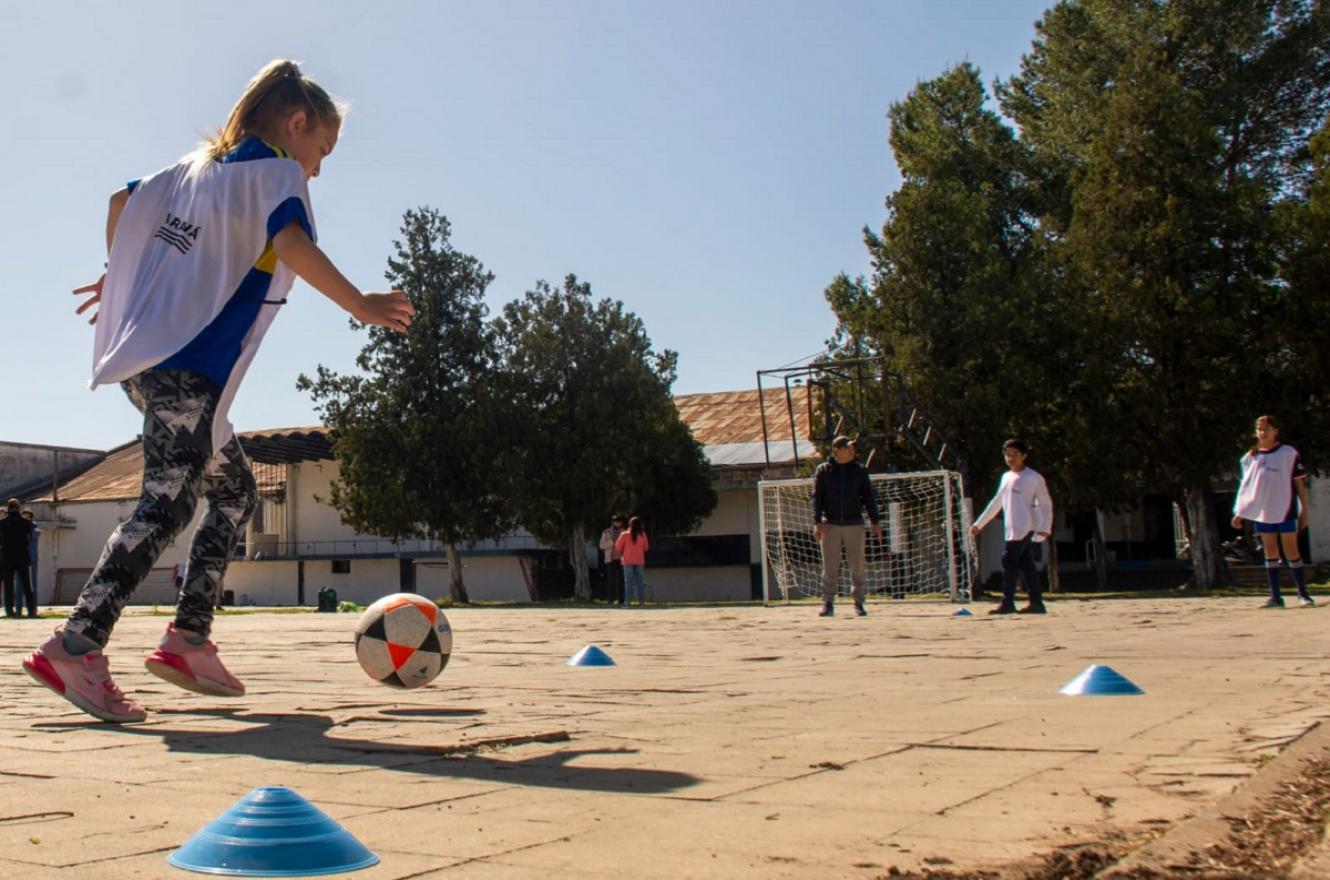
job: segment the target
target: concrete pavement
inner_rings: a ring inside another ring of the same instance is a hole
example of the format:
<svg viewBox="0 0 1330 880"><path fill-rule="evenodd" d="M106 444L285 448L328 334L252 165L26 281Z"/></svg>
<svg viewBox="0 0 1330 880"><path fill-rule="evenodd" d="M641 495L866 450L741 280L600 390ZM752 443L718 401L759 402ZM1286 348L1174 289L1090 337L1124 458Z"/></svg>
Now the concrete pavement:
<svg viewBox="0 0 1330 880"><path fill-rule="evenodd" d="M1127 853L1221 800L1330 713L1325 608L1260 611L1258 599L1054 601L1047 617L974 618L952 618L955 605L870 603L870 617L818 619L815 605L627 610L528 608L447 610L455 631L453 660L438 681L418 691L394 691L371 682L357 667L350 639L356 614L226 613L213 631L226 662L250 689L243 699L226 700L183 693L141 668L169 618L133 612L120 622L108 653L118 684L149 707L146 723L119 727L98 722L28 680L18 662L59 620L0 622L0 878L67 880L93 872L104 880L190 876L168 865L165 857L256 786L288 785L330 815L382 858L380 865L345 876L367 879L462 878L882 877L892 870L1000 871L1021 861L1098 844ZM1056 691L1091 663L1108 664L1146 690L1138 697L1064 697ZM613 668L570 668L562 662L586 644L597 644L619 663Z"/></svg>

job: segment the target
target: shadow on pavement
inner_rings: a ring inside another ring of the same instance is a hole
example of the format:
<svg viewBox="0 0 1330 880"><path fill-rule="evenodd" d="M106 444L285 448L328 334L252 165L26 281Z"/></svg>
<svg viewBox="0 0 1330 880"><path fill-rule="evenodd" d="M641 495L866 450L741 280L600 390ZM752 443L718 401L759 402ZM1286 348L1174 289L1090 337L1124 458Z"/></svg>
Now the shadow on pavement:
<svg viewBox="0 0 1330 880"><path fill-rule="evenodd" d="M233 754L309 766L375 767L391 771L535 787L660 795L698 784L699 778L686 773L646 768L569 766L574 759L597 754L634 754L636 749L558 749L526 760L508 760L479 754L486 746L412 744L358 739L334 735L339 723L327 715L295 713L252 713L235 709L202 709L193 711L159 712L154 715L210 716L257 726L241 730L212 731L169 727L170 721L139 725L98 725L98 729L130 736L159 738L169 751L184 754ZM500 746L565 741L571 737L561 732L553 737L516 737ZM47 730L85 728L88 724L59 722L33 725ZM469 710L429 710L435 716L476 714ZM416 714L403 709L396 714Z"/></svg>

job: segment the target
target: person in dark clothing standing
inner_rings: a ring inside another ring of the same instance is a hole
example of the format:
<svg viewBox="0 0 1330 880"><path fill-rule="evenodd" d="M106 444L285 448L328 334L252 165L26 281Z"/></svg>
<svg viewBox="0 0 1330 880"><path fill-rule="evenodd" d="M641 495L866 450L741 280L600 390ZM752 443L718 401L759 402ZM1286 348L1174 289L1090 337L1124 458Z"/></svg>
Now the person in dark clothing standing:
<svg viewBox="0 0 1330 880"><path fill-rule="evenodd" d="M624 530L624 520L622 516L616 515L612 517L611 526L603 531L598 545L603 555L603 569L605 573L605 583L606 601L613 608L624 601L624 576L622 562L616 546L617 539Z"/></svg>
<svg viewBox="0 0 1330 880"><path fill-rule="evenodd" d="M12 498L7 501L7 514L0 521L0 580L3 584L3 596L7 617L20 617L26 597L30 617L36 617L35 595L29 581L30 565L29 544L34 526L32 522L22 517L19 499ZM16 577L19 586L17 598L15 594Z"/></svg>
<svg viewBox="0 0 1330 880"><path fill-rule="evenodd" d="M858 463L853 441L845 436L837 436L832 443L832 458L818 467L814 476L813 507L814 537L822 546L823 605L819 616L828 617L834 615L834 605L843 551L850 568L855 613L859 616L867 615L864 605L866 573L865 537L862 513L866 509L875 536L881 541L880 517L867 469Z"/></svg>
<svg viewBox="0 0 1330 880"><path fill-rule="evenodd" d="M30 617L37 617L38 593L38 576L39 540L43 530L36 524L34 511L25 507L21 512L22 517L34 525L29 542L29 558L30 562L28 586L28 605Z"/></svg>

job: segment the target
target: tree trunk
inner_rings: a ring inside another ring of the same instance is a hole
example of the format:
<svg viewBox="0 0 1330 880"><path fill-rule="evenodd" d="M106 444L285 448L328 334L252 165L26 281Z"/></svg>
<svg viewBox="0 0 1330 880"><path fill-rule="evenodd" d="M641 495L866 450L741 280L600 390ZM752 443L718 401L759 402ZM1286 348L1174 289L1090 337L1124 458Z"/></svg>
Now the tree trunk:
<svg viewBox="0 0 1330 880"><path fill-rule="evenodd" d="M586 550L587 541L584 527L579 523L574 529L569 541L569 559L574 571L574 595L577 600L583 602L591 602L592 598Z"/></svg>
<svg viewBox="0 0 1330 880"><path fill-rule="evenodd" d="M1102 592L1107 590L1108 585L1107 574L1107 552L1104 527L1104 520L1102 511L1096 508L1092 535L1092 539L1095 552L1095 577L1098 590Z"/></svg>
<svg viewBox="0 0 1330 880"><path fill-rule="evenodd" d="M1187 590L1205 594L1227 580L1227 567L1222 556L1217 525L1212 510L1210 489L1204 486L1188 486L1183 489L1184 502L1191 534L1191 555L1193 575Z"/></svg>
<svg viewBox="0 0 1330 880"><path fill-rule="evenodd" d="M469 597L464 582L462 560L455 544L449 543L446 546L446 556L449 568L450 584L450 597L455 604L469 604Z"/></svg>
<svg viewBox="0 0 1330 880"><path fill-rule="evenodd" d="M1046 567L1048 575L1048 592L1056 594L1061 592L1061 585L1057 545L1055 536L1050 536L1045 542L1047 558Z"/></svg>

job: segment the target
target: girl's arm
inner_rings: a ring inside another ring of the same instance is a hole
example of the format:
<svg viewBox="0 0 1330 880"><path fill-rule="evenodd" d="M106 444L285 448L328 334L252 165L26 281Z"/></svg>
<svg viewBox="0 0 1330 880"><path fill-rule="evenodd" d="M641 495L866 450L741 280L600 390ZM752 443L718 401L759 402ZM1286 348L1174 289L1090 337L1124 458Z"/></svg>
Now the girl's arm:
<svg viewBox="0 0 1330 880"><path fill-rule="evenodd" d="M106 237L107 251L109 255L120 217L129 198L128 188L122 188L110 196L106 226ZM92 296L77 307L76 314L80 314L100 302L105 273L94 283L77 288L72 292L76 295L92 293ZM88 324L95 324L97 319L97 312L88 319Z"/></svg>
<svg viewBox="0 0 1330 880"><path fill-rule="evenodd" d="M110 197L106 231L106 242L108 256L111 250L115 232L121 215L130 195L128 188L124 186Z"/></svg>
<svg viewBox="0 0 1330 880"><path fill-rule="evenodd" d="M293 221L273 238L273 247L279 259L294 271L297 275L361 322L385 327L404 333L411 323L415 310L401 290L384 293L363 293L342 274L323 251L312 241L298 222Z"/></svg>
<svg viewBox="0 0 1330 880"><path fill-rule="evenodd" d="M1232 527L1236 529L1243 529L1243 518L1238 515L1238 507L1242 497L1244 485L1247 481L1249 477L1249 468L1253 455L1249 452L1244 454L1239 463L1241 478L1239 488L1234 497L1234 514L1231 521Z"/></svg>

